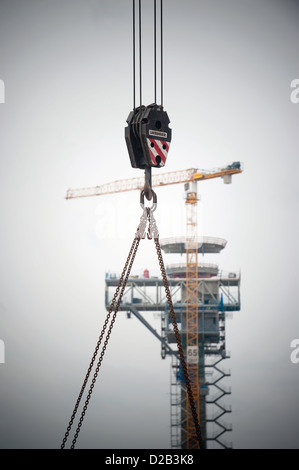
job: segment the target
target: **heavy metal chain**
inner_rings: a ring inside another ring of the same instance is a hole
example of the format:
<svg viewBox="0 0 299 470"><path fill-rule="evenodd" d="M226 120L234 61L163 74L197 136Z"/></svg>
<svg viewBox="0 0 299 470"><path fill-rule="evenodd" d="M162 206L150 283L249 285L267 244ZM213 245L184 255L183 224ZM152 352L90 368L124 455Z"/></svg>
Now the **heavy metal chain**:
<svg viewBox="0 0 299 470"><path fill-rule="evenodd" d="M147 221L149 222L148 232L147 235L149 239L154 239L165 290L169 306L180 358L182 366L191 409L198 440L200 446L202 441L201 433L190 381L186 364L179 332L175 316L167 277L160 246L158 231L152 209L144 208L138 227L124 267L107 315L88 369L64 437L61 446L62 450L65 446L79 406L98 353L113 310L114 311L96 367L93 377L78 424L72 443L71 448L74 449L87 409L96 381L111 334L123 295L141 239L145 238Z"/></svg>
<svg viewBox="0 0 299 470"><path fill-rule="evenodd" d="M202 439L200 427L196 408L189 377L180 336L176 320L170 291L163 259L161 251L160 243L158 238L154 238L161 272L162 276L167 299L168 300L169 308L173 325L175 335L179 352L180 359L184 375L186 387L189 399L190 405L191 410L196 432L197 437L199 442L199 447L201 447Z"/></svg>
<svg viewBox="0 0 299 470"><path fill-rule="evenodd" d="M80 431L87 408L96 380L111 333L116 317L127 281L133 264L140 241L140 238L134 238L131 248L124 267L117 287L101 332L86 375L75 406L66 432L61 445L62 450L65 446L79 406L90 375L106 330L112 312L118 295L119 297L107 334L96 369L85 403L75 435L72 444L72 448L74 448L78 435ZM121 290L119 295L120 288Z"/></svg>

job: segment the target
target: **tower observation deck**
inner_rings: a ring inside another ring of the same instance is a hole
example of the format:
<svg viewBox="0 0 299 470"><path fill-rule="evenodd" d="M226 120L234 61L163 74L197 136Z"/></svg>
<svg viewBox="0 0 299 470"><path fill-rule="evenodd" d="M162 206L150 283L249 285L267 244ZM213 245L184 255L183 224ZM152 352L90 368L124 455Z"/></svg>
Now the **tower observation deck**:
<svg viewBox="0 0 299 470"><path fill-rule="evenodd" d="M223 239L219 238L211 237L196 237L195 244L197 244L197 252L200 254L212 254L219 253L226 247L227 241ZM187 247L187 241L186 237L177 237L173 238L160 239L160 243L161 247L165 253L177 253L182 254L186 253Z"/></svg>
<svg viewBox="0 0 299 470"><path fill-rule="evenodd" d="M240 274L235 272L224 272L215 264L199 262L197 268L198 351L197 356L200 397L200 424L204 447L209 447L209 442L214 441L216 447L229 448L230 444L224 443L222 436L232 428L221 420L223 415L232 411L224 401L230 390L221 381L231 374L219 368L219 363L230 356L226 350L225 326L226 312L240 311ZM186 448L186 430L187 400L185 384L176 346L176 342L162 278L150 275L149 271L145 270L143 276L131 276L128 280L120 310L127 312L128 318L133 314L161 342L161 358L171 357L170 378L170 424L171 434L170 439L172 448ZM165 265L177 323L180 331L185 357L187 357L187 341L186 262ZM219 254L226 246L226 240L212 237L197 237L196 242L198 254ZM160 239L161 247L165 254L186 254L186 237ZM108 310L119 279L118 274L106 274L105 304ZM161 330L160 335L151 325L147 318L147 312L159 312L161 317Z"/></svg>

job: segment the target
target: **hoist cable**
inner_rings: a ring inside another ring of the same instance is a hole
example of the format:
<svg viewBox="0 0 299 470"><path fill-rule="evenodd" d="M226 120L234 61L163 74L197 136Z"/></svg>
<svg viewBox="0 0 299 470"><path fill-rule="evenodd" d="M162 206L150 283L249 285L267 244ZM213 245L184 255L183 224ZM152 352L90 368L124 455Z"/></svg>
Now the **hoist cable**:
<svg viewBox="0 0 299 470"><path fill-rule="evenodd" d="M136 30L135 21L135 0L133 0L133 109L135 109L136 103L136 60L135 47L136 49L135 40L135 28Z"/></svg>
<svg viewBox="0 0 299 470"><path fill-rule="evenodd" d="M129 253L113 298L105 321L100 335L82 386L77 400L66 432L61 445L61 449L64 448L70 432L79 406L88 381L101 344L113 309L118 296L119 296L109 328L97 366L89 392L85 403L72 445L73 449L80 430L94 386L98 373L111 333L123 294L139 244L140 240L135 238L130 249Z"/></svg>
<svg viewBox="0 0 299 470"><path fill-rule="evenodd" d="M154 0L154 103L157 103L157 30L157 17L156 0Z"/></svg>
<svg viewBox="0 0 299 470"><path fill-rule="evenodd" d="M160 17L161 23L161 106L163 106L163 68L163 0L161 0L161 19Z"/></svg>
<svg viewBox="0 0 299 470"><path fill-rule="evenodd" d="M139 71L139 105L142 106L142 0L139 0L138 5L138 41ZM164 60L163 47L163 0L160 0L160 88L161 106L163 106L164 92L164 75L163 64ZM136 5L135 0L133 0L133 110L136 106ZM157 77L158 73L157 68L157 16L158 18L157 0L154 0L154 47L154 102L157 103Z"/></svg>
<svg viewBox="0 0 299 470"><path fill-rule="evenodd" d="M140 90L140 107L142 104L142 38L141 29L142 31L141 22L141 0L139 0L139 72Z"/></svg>

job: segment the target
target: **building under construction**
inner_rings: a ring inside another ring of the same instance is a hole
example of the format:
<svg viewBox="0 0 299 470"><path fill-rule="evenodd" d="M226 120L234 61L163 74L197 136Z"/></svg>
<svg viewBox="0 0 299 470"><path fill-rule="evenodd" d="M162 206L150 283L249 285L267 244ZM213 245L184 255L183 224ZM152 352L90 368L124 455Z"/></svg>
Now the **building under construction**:
<svg viewBox="0 0 299 470"><path fill-rule="evenodd" d="M175 263L166 266L168 280L177 322L179 329L191 379L193 391L198 402L200 424L203 441L202 448L209 448L209 441L215 441L218 447L232 447L226 442L224 434L232 429L222 418L232 410L225 402L225 396L231 392L223 382L230 373L223 370L220 363L229 356L226 349L225 332L225 321L227 312L240 310L240 274L234 272L224 273L214 264L197 262L197 275L192 277L196 294L196 305L192 304L196 314L196 346L190 346L192 338L188 337L192 328L188 322L188 287L188 263ZM192 429L188 419L188 403L183 372L176 347L176 341L162 278L150 276L150 272L146 269L143 276L131 276L128 280L120 310L127 312L128 317L133 315L158 338L161 344L161 358L171 357L170 376L170 424L171 434L170 439L172 448L192 448L188 440L192 434ZM210 237L197 237L193 242L193 250L196 245L196 254L218 254L225 248L227 242L223 239ZM185 237L160 240L161 247L165 254L177 253L186 255L188 250L188 241ZM119 281L118 276L106 274L106 307L109 308L114 291ZM161 319L161 330L160 334L151 326L146 317L148 312L159 312Z"/></svg>

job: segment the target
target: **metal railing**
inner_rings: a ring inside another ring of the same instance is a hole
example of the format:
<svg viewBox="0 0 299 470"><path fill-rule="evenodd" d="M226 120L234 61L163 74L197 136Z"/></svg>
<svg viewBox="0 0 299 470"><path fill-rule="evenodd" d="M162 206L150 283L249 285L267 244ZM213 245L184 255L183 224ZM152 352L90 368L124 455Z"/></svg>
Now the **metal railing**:
<svg viewBox="0 0 299 470"><path fill-rule="evenodd" d="M219 245L223 247L225 247L227 243L227 241L221 238L206 236L198 236L194 241L201 245L205 243L208 244L212 244ZM184 236L180 236L182 237L172 237L161 239L160 242L161 247L165 245L172 244L181 243L185 244L187 240L188 239Z"/></svg>
<svg viewBox="0 0 299 470"><path fill-rule="evenodd" d="M218 270L218 265L210 263L205 263L199 262L198 264L198 268L205 268L209 269ZM186 263L174 263L166 266L166 269L185 268L186 268Z"/></svg>

